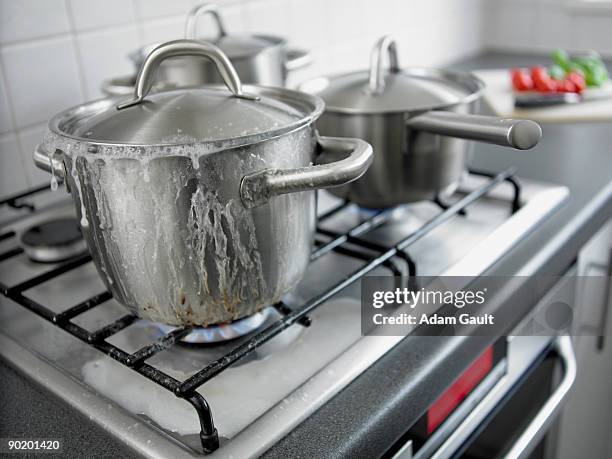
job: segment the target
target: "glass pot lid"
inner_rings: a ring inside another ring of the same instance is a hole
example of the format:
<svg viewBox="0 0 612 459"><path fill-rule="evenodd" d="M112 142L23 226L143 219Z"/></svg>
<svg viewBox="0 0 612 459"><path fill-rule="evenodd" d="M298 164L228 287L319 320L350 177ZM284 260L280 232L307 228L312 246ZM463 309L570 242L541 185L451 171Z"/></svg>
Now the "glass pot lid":
<svg viewBox="0 0 612 459"><path fill-rule="evenodd" d="M136 145L170 145L242 139L246 143L279 135L309 123L318 117L323 109L323 100L313 96L280 88L266 88L249 85L245 93L235 70L227 57L215 46L205 42L189 40L177 40L160 45L148 55L138 75L133 99L116 104L116 100L110 99L86 104L58 115L50 128L59 134L92 143ZM202 56L212 60L226 85L179 89L148 95L156 69L164 59L176 56Z"/></svg>
<svg viewBox="0 0 612 459"><path fill-rule="evenodd" d="M326 110L348 113L384 113L422 111L447 107L460 103L464 103L477 98L484 85L481 80L468 73L456 72L435 69L417 68L399 69L396 43L393 38L386 36L378 40L372 51L370 69L366 71L362 71L315 79L301 85L300 89L319 96L325 101ZM386 55L389 60L389 68L385 69L382 64Z"/></svg>

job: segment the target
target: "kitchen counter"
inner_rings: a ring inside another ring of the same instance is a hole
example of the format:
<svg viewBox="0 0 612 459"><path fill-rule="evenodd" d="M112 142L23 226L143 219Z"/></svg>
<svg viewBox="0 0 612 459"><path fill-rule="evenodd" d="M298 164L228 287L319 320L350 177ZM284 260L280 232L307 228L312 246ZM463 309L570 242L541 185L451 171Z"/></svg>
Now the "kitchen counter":
<svg viewBox="0 0 612 459"><path fill-rule="evenodd" d="M445 389L445 382L452 381L495 338L489 337L430 337L411 335L403 340L370 368L267 452L266 457L369 457L383 455L391 445L398 442L407 429ZM526 152L514 152L500 147L477 145L473 162L474 167L495 172L516 165L518 176L568 186L571 192L569 199L547 220L495 265L487 274L502 275L562 274L574 260L581 247L612 215L612 130L606 122L575 125L543 125L544 137L536 149ZM50 436L63 436L63 432L72 432L65 445L67 451L83 451L84 447L103 455L127 457L133 453L120 441L114 439L101 427L69 410L59 411L50 394L40 392L34 383L25 384L17 373L0 361L0 379L5 379L12 389L6 392L12 397L0 397L0 404L17 419L22 400L49 399L47 404L40 402L24 420L0 427L3 436L26 436L45 431ZM542 62L541 58L489 53L457 63L453 68L468 69L529 65ZM499 305L513 317L508 323L508 331L528 312L516 303Z"/></svg>
<svg viewBox="0 0 612 459"><path fill-rule="evenodd" d="M330 401L267 452L266 457L375 457L384 454L390 445L398 442L407 429L445 389L444 383L455 379L494 338L490 337L427 337L411 335L406 338ZM570 190L570 197L559 210L513 249L486 274L493 275L562 275L574 261L580 249L612 215L612 131L610 123L543 124L543 139L535 149L525 152L514 152L497 146L477 145L472 164L479 169L498 171L516 165L518 176L567 186ZM450 67L462 70L536 65L547 61L541 57L495 53L487 53L459 62ZM527 312L520 304L505 302L499 308L512 308L512 320L508 321L509 332Z"/></svg>

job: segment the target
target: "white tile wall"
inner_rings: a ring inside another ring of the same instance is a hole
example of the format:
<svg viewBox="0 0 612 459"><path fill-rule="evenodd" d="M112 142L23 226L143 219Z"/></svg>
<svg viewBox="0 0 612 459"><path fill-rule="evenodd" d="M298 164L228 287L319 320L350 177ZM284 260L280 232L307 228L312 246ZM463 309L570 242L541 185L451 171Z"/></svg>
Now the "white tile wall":
<svg viewBox="0 0 612 459"><path fill-rule="evenodd" d="M20 155L15 153L19 151L16 136L12 133L0 135L0 196L4 196L25 188L27 182L24 168Z"/></svg>
<svg viewBox="0 0 612 459"><path fill-rule="evenodd" d="M572 23L574 30L573 39L574 37L574 47L581 49L588 49L590 48L598 50L603 55L612 56L612 10L603 15L589 11L579 15L576 18Z"/></svg>
<svg viewBox="0 0 612 459"><path fill-rule="evenodd" d="M136 8L133 2L122 0L69 0L68 9L72 16L73 25L74 29L78 31L129 23L133 23L136 18Z"/></svg>
<svg viewBox="0 0 612 459"><path fill-rule="evenodd" d="M578 51L594 49L607 57L612 57L612 0L484 0L484 43L488 49L513 50L542 54L556 48L562 48Z"/></svg>
<svg viewBox="0 0 612 459"><path fill-rule="evenodd" d="M204 0L0 0L0 195L40 183L48 178L33 167L30 155L44 133L47 120L60 110L100 95L99 88L102 80L131 73L132 68L126 54L141 45L183 37L186 12ZM260 32L286 36L291 44L312 50L315 64L294 74L290 83L326 73L344 71L367 66L370 48L378 36L389 33L398 39L401 63L405 65L441 65L451 60L477 52L482 46L482 3L494 0L217 0L227 29L231 32ZM201 25L202 35L209 35L214 26L204 19Z"/></svg>
<svg viewBox="0 0 612 459"><path fill-rule="evenodd" d="M47 119L63 109L79 103L83 99L82 82L80 78L72 36L62 36L43 40L39 40L9 45L2 48L1 55L14 115L16 126L19 128L39 123Z"/></svg>
<svg viewBox="0 0 612 459"><path fill-rule="evenodd" d="M135 0L135 5L141 19L146 20L154 18L165 17L171 15L183 15L191 9L197 2L193 0Z"/></svg>
<svg viewBox="0 0 612 459"><path fill-rule="evenodd" d="M0 133L4 133L9 131L13 129L13 124L11 112L9 105L8 95L6 85L4 79L4 74L2 66L0 66Z"/></svg>
<svg viewBox="0 0 612 459"><path fill-rule="evenodd" d="M100 75L124 75L132 73L134 69L132 64L126 57L126 50L133 50L138 48L140 43L138 26L131 25L100 29L89 32L79 34L76 40L85 86L85 94L87 99L92 99L104 96L100 90ZM100 46L100 43L105 43L105 46Z"/></svg>
<svg viewBox="0 0 612 459"><path fill-rule="evenodd" d="M183 16L173 16L165 18L158 18L148 21L142 25L143 40L143 44L147 44L165 41L183 37L184 33L185 20Z"/></svg>
<svg viewBox="0 0 612 459"><path fill-rule="evenodd" d="M65 33L69 31L69 23L65 0L1 0L0 5L0 43L3 44Z"/></svg>
<svg viewBox="0 0 612 459"><path fill-rule="evenodd" d="M47 129L47 123L43 123L41 124L20 130L17 139L21 154L21 159L25 173L26 182L32 185L38 185L49 181L49 174L39 169L33 164L32 158L32 153L43 137Z"/></svg>

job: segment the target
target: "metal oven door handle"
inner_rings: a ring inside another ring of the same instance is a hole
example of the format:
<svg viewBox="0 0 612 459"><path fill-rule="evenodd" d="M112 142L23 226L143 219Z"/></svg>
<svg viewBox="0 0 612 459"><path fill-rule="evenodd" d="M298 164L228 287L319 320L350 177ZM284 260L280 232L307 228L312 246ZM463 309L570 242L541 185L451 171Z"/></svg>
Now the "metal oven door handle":
<svg viewBox="0 0 612 459"><path fill-rule="evenodd" d="M555 339L554 345L563 365L564 375L560 384L537 414L531 421L505 456L504 459L518 459L527 457L532 450L545 433L547 428L553 421L575 381L577 373L576 361L570 336L560 336Z"/></svg>
<svg viewBox="0 0 612 459"><path fill-rule="evenodd" d="M513 444L504 457L506 459L514 459L526 457L546 432L546 429L554 420L576 378L576 362L570 336L560 336L555 338L552 344L561 361L563 369L563 377L560 383L539 411L529 423L527 427ZM477 406L471 409L471 414L456 428L448 439L431 455L431 459L445 459L454 456L457 450L471 435L497 403L501 400L508 389L509 382L503 376L480 402ZM415 457L421 457L419 450Z"/></svg>

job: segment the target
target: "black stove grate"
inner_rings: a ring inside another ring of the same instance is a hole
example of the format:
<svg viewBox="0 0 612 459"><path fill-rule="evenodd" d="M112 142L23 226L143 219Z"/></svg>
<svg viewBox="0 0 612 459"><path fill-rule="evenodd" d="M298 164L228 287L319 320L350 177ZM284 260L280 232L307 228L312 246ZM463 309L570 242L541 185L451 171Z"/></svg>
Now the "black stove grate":
<svg viewBox="0 0 612 459"><path fill-rule="evenodd" d="M281 317L238 345L226 354L182 382L146 363L149 358L172 346L191 331L191 327L180 327L133 353L128 353L106 341L110 337L129 326L137 320L136 316L128 314L97 330L91 332L72 322L73 318L87 311L100 306L112 298L111 292L104 292L59 313L25 296L23 292L91 261L91 257L87 254L62 263L48 271L10 287L0 283L0 293L62 329L190 403L197 412L201 427L200 436L204 453L211 453L219 447L218 432L214 425L211 409L203 396L196 391L200 386L286 329L297 323L308 327L311 322L308 314L338 293L378 267L385 267L401 279L406 279L409 287L417 272L417 267L406 251L409 247L434 229L456 215L464 214L468 206L485 195L504 181L512 184L514 191L511 207L512 213L520 208L520 185L514 177L515 170L512 168L497 174L473 170L469 173L489 178L486 183L452 204L442 203L438 198L434 202L440 206L441 212L398 243L388 247L366 241L359 237L387 223L391 215L391 210L379 211L344 233L337 233L318 226L316 244L310 259L315 260L331 252L335 252L362 261L362 265L330 288L322 291L300 306L292 308L282 303L274 305ZM23 207L19 201L25 197L47 190L49 187L39 187L0 201L0 206ZM319 217L319 224L352 205L348 202L343 202ZM0 263L22 253L23 249L15 248L0 254ZM14 232L0 234L0 241L16 237ZM402 260L408 269L406 276L395 260Z"/></svg>

